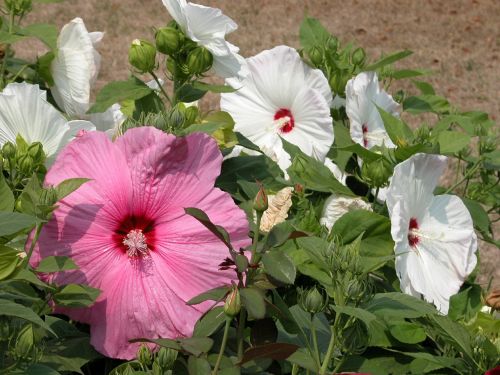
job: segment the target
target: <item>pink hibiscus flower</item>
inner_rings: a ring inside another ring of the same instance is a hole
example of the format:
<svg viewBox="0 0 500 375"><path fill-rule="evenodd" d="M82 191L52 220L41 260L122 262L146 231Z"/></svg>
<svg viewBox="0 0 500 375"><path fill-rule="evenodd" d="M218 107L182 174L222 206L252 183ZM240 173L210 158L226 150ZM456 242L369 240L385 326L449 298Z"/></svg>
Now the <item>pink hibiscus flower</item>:
<svg viewBox="0 0 500 375"><path fill-rule="evenodd" d="M217 238L195 219L184 212L184 207L196 207L205 211L213 222L224 227L229 233L235 249L249 245L248 224L244 212L239 209L228 194L214 187L215 180L220 172L222 157L214 140L204 134L193 134L181 139L150 127L130 129L113 143L105 133L97 132L88 133L76 139L63 150L46 176L46 185L55 185L68 178L85 177L92 179L60 202L50 222L43 228L33 259L34 266L45 256L70 256L80 269L53 274L50 281L60 285L71 283L83 283L99 289L103 292L91 308L56 308L76 320L87 323L91 326L91 343L99 351L109 357L128 359L134 358L139 344L128 341L135 338L172 338L190 336L195 323L209 307L209 303L192 306L185 305L187 300L209 289L230 283L236 276L232 270L220 271L218 266L228 255L228 250Z"/></svg>

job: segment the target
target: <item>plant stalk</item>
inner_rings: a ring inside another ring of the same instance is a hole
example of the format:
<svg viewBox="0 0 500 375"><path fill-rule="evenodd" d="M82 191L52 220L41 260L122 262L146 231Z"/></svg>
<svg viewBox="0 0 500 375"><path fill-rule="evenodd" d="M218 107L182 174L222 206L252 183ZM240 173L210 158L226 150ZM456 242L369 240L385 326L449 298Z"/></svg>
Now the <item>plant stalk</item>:
<svg viewBox="0 0 500 375"><path fill-rule="evenodd" d="M225 326L224 330L223 339L221 345L220 351L219 352L216 363L212 372L212 375L216 375L218 372L221 361L227 344L228 336L231 320L230 318L226 318Z"/></svg>

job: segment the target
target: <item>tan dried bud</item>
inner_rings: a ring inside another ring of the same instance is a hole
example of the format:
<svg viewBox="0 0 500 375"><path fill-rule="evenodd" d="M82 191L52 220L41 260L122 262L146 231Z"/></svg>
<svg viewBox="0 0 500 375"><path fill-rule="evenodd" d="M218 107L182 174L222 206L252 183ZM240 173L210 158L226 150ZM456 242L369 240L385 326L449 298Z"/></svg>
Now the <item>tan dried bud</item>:
<svg viewBox="0 0 500 375"><path fill-rule="evenodd" d="M500 289L494 289L486 298L486 304L492 308L500 311Z"/></svg>
<svg viewBox="0 0 500 375"><path fill-rule="evenodd" d="M288 216L288 212L292 205L292 200L293 188L287 187L278 192L276 195L268 195L268 209L264 212L261 220L260 229L263 232L268 232L276 225L280 223L285 221Z"/></svg>

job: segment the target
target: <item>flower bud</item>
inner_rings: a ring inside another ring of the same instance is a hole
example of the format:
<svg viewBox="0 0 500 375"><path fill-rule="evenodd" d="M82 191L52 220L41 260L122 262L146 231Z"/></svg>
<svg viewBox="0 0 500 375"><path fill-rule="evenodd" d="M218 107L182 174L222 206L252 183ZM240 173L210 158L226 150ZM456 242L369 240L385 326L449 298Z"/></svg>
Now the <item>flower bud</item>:
<svg viewBox="0 0 500 375"><path fill-rule="evenodd" d="M360 48L358 48L353 52L352 57L352 61L354 65L360 66L365 62L366 56L364 49Z"/></svg>
<svg viewBox="0 0 500 375"><path fill-rule="evenodd" d="M16 146L11 142L7 142L3 145L2 149L2 153L4 158L9 159L11 159L15 157L16 153Z"/></svg>
<svg viewBox="0 0 500 375"><path fill-rule="evenodd" d="M28 153L33 159L35 163L40 164L44 163L45 159L45 155L42 144L39 142L35 142L28 147Z"/></svg>
<svg viewBox="0 0 500 375"><path fill-rule="evenodd" d="M393 172L393 168L391 164L387 159L382 157L374 161L367 163L368 162L363 163L362 169L361 173L363 178L371 185L375 187L382 187L387 184L388 179L390 178Z"/></svg>
<svg viewBox="0 0 500 375"><path fill-rule="evenodd" d="M34 163L33 158L28 154L26 154L21 156L18 162L20 172L27 176L31 175L34 169Z"/></svg>
<svg viewBox="0 0 500 375"><path fill-rule="evenodd" d="M189 126L195 123L199 112L197 107L193 105L187 107L184 113L185 119L185 126Z"/></svg>
<svg viewBox="0 0 500 375"><path fill-rule="evenodd" d="M182 103L178 103L171 111L169 116L170 122L170 124L175 128L177 128L182 127L185 121L184 109L184 105Z"/></svg>
<svg viewBox="0 0 500 375"><path fill-rule="evenodd" d="M486 298L486 305L490 306L492 309L500 311L500 289L495 289L497 290L493 290Z"/></svg>
<svg viewBox="0 0 500 375"><path fill-rule="evenodd" d="M163 54L170 55L178 51L181 41L181 35L177 29L169 27L161 28L157 31L155 38L157 50Z"/></svg>
<svg viewBox="0 0 500 375"><path fill-rule="evenodd" d="M326 307L328 303L328 296L325 294L324 296L315 286L311 289L307 290L303 290L299 292L299 306L305 311L314 314L323 311Z"/></svg>
<svg viewBox="0 0 500 375"><path fill-rule="evenodd" d="M142 365L147 366L151 365L152 361L152 354L150 350L145 344L141 344L137 352L137 359Z"/></svg>
<svg viewBox="0 0 500 375"><path fill-rule="evenodd" d="M129 61L131 65L137 69L142 73L152 72L155 68L156 64L156 50L155 46L147 41L136 39L132 42L129 51Z"/></svg>
<svg viewBox="0 0 500 375"><path fill-rule="evenodd" d="M224 306L224 312L227 316L232 317L234 317L238 315L241 309L241 300L239 291L237 287L233 287L233 288L226 298L226 300Z"/></svg>
<svg viewBox="0 0 500 375"><path fill-rule="evenodd" d="M34 344L35 338L34 339L33 325L29 324L25 326L19 333L16 339L15 350L16 356L19 358L26 358L30 357L34 348Z"/></svg>
<svg viewBox="0 0 500 375"><path fill-rule="evenodd" d="M42 205L46 205L50 206L54 205L57 201L57 193L56 189L55 189L51 187L44 189L41 191L40 198L40 202Z"/></svg>
<svg viewBox="0 0 500 375"><path fill-rule="evenodd" d="M268 198L263 186L261 186L254 200L253 209L256 211L261 213L267 210L268 206Z"/></svg>
<svg viewBox="0 0 500 375"><path fill-rule="evenodd" d="M9 12L12 12L17 16L25 14L31 11L32 9L32 0L5 0L5 4Z"/></svg>
<svg viewBox="0 0 500 375"><path fill-rule="evenodd" d="M314 46L310 48L307 53L312 63L317 66L321 65L323 61L323 53L322 49L316 46Z"/></svg>
<svg viewBox="0 0 500 375"><path fill-rule="evenodd" d="M342 73L343 72L337 71L335 73L330 76L329 82L330 86L335 93L344 93L347 82L344 78L344 77Z"/></svg>
<svg viewBox="0 0 500 375"><path fill-rule="evenodd" d="M328 49L330 53L334 53L337 51L338 47L338 39L332 36L333 37L329 37L326 44L327 48Z"/></svg>
<svg viewBox="0 0 500 375"><path fill-rule="evenodd" d="M213 56L208 50L203 47L197 47L188 53L187 60L187 66L191 74L201 74L209 70L212 66L213 60Z"/></svg>
<svg viewBox="0 0 500 375"><path fill-rule="evenodd" d="M155 361L163 370L167 370L172 369L176 360L178 355L178 351L168 348L163 347L158 351L157 356Z"/></svg>

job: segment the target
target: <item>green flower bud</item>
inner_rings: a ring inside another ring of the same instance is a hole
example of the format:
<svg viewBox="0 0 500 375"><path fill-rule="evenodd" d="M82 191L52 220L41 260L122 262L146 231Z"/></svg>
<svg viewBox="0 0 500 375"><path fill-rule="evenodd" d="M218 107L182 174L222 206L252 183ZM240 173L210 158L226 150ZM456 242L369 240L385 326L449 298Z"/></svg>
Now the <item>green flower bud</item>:
<svg viewBox="0 0 500 375"><path fill-rule="evenodd" d="M190 105L192 106L187 107L184 113L185 119L185 126L189 126L195 123L197 119L198 115L199 112L197 107L194 105Z"/></svg>
<svg viewBox="0 0 500 375"><path fill-rule="evenodd" d="M322 49L316 46L312 46L307 52L308 55L312 63L317 66L321 65L323 61L323 53Z"/></svg>
<svg viewBox="0 0 500 375"><path fill-rule="evenodd" d="M169 118L170 118L170 123L173 127L178 128L182 127L184 124L185 120L184 109L184 105L181 103L179 103L171 110Z"/></svg>
<svg viewBox="0 0 500 375"><path fill-rule="evenodd" d="M340 71L336 71L335 73L330 76L329 82L330 86L335 93L342 94L345 92L345 87L347 83L347 81L345 78L344 74Z"/></svg>
<svg viewBox="0 0 500 375"><path fill-rule="evenodd" d="M158 351L155 362L164 370L167 370L172 369L176 360L178 355L178 351L168 348L163 347Z"/></svg>
<svg viewBox="0 0 500 375"><path fill-rule="evenodd" d="M213 60L213 56L208 50L203 47L197 47L188 53L187 60L187 66L191 74L201 74L209 70L212 66Z"/></svg>
<svg viewBox="0 0 500 375"><path fill-rule="evenodd" d="M267 210L268 206L268 198L263 186L261 186L254 200L253 209L256 211L261 213Z"/></svg>
<svg viewBox="0 0 500 375"><path fill-rule="evenodd" d="M365 326L363 322L358 321L345 329L342 334L341 337L343 347L349 352L356 353L362 353L367 348L369 335Z"/></svg>
<svg viewBox="0 0 500 375"><path fill-rule="evenodd" d="M38 164L38 163L43 164L45 160L45 155L42 144L38 142L35 142L28 147L28 154L33 158L34 162Z"/></svg>
<svg viewBox="0 0 500 375"><path fill-rule="evenodd" d="M428 140L429 140L431 134L431 130L428 125L424 124L417 128L415 132L416 139L420 141L420 142L424 142Z"/></svg>
<svg viewBox="0 0 500 375"><path fill-rule="evenodd" d="M137 359L142 365L146 366L150 366L152 362L152 354L150 350L145 344L141 344L137 352Z"/></svg>
<svg viewBox="0 0 500 375"><path fill-rule="evenodd" d="M315 314L325 310L328 303L328 296L324 293L320 292L315 286L311 289L307 290L299 290L299 305L304 311Z"/></svg>
<svg viewBox="0 0 500 375"><path fill-rule="evenodd" d="M28 154L24 154L26 155L22 155L18 161L19 169L25 176L27 176L31 175L34 169L35 164L33 158Z"/></svg>
<svg viewBox="0 0 500 375"><path fill-rule="evenodd" d="M181 43L181 35L178 30L170 27L166 27L164 28L160 28L157 32L155 36L156 46L157 50L163 54L170 55L178 51Z"/></svg>
<svg viewBox="0 0 500 375"><path fill-rule="evenodd" d="M9 12L12 12L17 16L25 14L31 11L32 9L32 0L5 0L5 4Z"/></svg>
<svg viewBox="0 0 500 375"><path fill-rule="evenodd" d="M486 153L488 153L496 150L497 142L496 138L492 136L487 136L485 137L481 137L480 142L480 152L481 154Z"/></svg>
<svg viewBox="0 0 500 375"><path fill-rule="evenodd" d="M155 46L147 41L135 39L132 43L129 50L129 60L130 64L142 73L152 72L155 68L156 64L156 50Z"/></svg>
<svg viewBox="0 0 500 375"><path fill-rule="evenodd" d="M41 190L40 201L41 204L50 206L54 205L57 201L58 200L57 195L57 190L51 187Z"/></svg>
<svg viewBox="0 0 500 375"><path fill-rule="evenodd" d="M16 155L16 146L11 142L7 142L3 145L2 149L2 153L4 158L9 159L11 159L15 157Z"/></svg>
<svg viewBox="0 0 500 375"><path fill-rule="evenodd" d="M361 170L362 177L366 181L371 185L375 187L382 187L386 185L389 179L393 173L393 167L389 161L383 157L369 163L367 162L363 163Z"/></svg>
<svg viewBox="0 0 500 375"><path fill-rule="evenodd" d="M232 317L234 317L238 315L241 309L241 300L239 291L237 287L233 287L233 288L226 298L226 300L224 306L224 312L227 316Z"/></svg>
<svg viewBox="0 0 500 375"><path fill-rule="evenodd" d="M330 37L329 37L327 41L326 46L330 53L334 53L337 51L339 43L337 38L336 38L332 36Z"/></svg>
<svg viewBox="0 0 500 375"><path fill-rule="evenodd" d="M352 61L354 65L361 66L365 62L366 56L364 49L360 48L358 48L353 52L352 57Z"/></svg>
<svg viewBox="0 0 500 375"><path fill-rule="evenodd" d="M33 325L29 324L25 326L19 333L16 339L15 349L15 353L18 358L26 358L30 357L34 348L34 344L35 338L34 339Z"/></svg>

